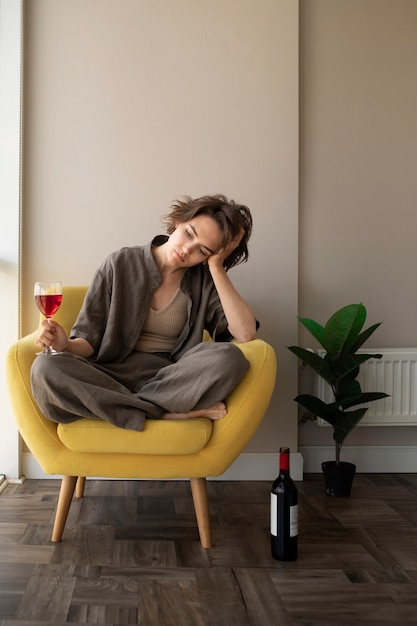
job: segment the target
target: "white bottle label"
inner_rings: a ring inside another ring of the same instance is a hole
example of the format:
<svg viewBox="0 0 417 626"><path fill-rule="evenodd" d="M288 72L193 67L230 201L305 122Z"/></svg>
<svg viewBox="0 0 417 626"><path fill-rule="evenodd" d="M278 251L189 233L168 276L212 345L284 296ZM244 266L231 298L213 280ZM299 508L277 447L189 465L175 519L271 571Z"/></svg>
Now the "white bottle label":
<svg viewBox="0 0 417 626"><path fill-rule="evenodd" d="M277 495L271 492L270 497L270 534L276 537L278 536L277 519L277 506L278 499ZM294 537L298 535L298 505L290 506L290 537Z"/></svg>
<svg viewBox="0 0 417 626"><path fill-rule="evenodd" d="M290 507L290 537L294 537L298 535L298 505L295 505Z"/></svg>
<svg viewBox="0 0 417 626"><path fill-rule="evenodd" d="M278 532L277 525L277 495L271 492L270 515L270 529L271 535L277 537L277 530Z"/></svg>

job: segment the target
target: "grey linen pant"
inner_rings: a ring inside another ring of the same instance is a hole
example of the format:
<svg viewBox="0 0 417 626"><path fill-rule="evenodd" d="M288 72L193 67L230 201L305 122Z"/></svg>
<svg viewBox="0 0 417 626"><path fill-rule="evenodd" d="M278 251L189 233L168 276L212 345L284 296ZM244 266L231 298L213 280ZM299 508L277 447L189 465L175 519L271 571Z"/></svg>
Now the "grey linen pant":
<svg viewBox="0 0 417 626"><path fill-rule="evenodd" d="M50 356L38 356L34 361L31 372L31 382L33 395L43 413L48 419L60 423L68 423L85 417L102 419L120 427L139 431L143 430L145 418L158 419L165 413L182 413L197 409L206 409L225 399L241 380L249 367L249 363L241 350L232 343L203 342L191 349L175 363L162 355L134 351L123 363L99 364L81 357L67 353Z"/></svg>

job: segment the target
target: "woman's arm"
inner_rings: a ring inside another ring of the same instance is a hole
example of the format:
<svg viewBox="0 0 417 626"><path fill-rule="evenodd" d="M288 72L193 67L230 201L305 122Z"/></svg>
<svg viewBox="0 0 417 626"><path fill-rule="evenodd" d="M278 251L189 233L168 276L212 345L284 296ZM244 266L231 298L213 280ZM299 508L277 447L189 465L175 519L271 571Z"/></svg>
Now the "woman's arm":
<svg viewBox="0 0 417 626"><path fill-rule="evenodd" d="M247 303L238 292L231 281L223 265L224 261L238 245L243 236L239 236L230 242L216 254L209 257L207 263L228 323L228 331L240 342L245 342L250 341L256 337L256 319L251 309Z"/></svg>

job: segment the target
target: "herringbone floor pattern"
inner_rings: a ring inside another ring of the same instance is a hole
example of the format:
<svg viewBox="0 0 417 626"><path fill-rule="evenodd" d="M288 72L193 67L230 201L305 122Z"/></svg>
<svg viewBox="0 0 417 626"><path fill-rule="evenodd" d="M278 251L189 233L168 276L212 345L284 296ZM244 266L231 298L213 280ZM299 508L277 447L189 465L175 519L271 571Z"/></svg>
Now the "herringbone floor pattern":
<svg viewBox="0 0 417 626"><path fill-rule="evenodd" d="M321 475L307 475L299 486L300 514L299 559L293 563L281 563L271 559L269 543L269 482L208 482L214 547L206 551L200 547L188 482L170 481L87 481L85 499L73 502L62 543L52 545L50 538L59 485L55 480L29 480L18 486L9 485L0 497L0 626L36 626L78 624L169 626L398 626L417 623L417 475L356 475L352 496L346 500L325 496Z"/></svg>

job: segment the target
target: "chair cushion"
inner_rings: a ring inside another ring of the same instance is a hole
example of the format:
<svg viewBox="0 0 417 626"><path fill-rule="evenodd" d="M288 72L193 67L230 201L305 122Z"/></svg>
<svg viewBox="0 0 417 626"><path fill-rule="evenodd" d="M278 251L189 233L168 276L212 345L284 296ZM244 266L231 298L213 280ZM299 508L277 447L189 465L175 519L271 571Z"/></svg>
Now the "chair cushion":
<svg viewBox="0 0 417 626"><path fill-rule="evenodd" d="M119 428L105 421L98 419L84 418L68 424L58 424L57 431L59 437L63 444L69 449L76 452L97 453L124 453L158 455L185 454L193 454L204 448L211 436L213 423L210 419L204 418L180 420L145 420L145 429L141 432Z"/></svg>

